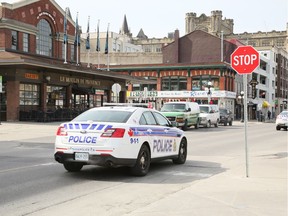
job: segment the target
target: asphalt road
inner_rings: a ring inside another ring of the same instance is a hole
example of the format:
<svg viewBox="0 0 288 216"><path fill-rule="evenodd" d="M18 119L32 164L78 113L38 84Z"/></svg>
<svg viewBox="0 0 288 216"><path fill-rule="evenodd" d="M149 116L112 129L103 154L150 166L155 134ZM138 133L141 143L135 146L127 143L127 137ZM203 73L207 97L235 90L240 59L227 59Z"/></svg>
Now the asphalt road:
<svg viewBox="0 0 288 216"><path fill-rule="evenodd" d="M213 191L215 186L229 184L228 179L224 178L222 183L216 180L221 176L227 177L228 173L234 178L244 179L247 173L245 161L245 144L244 123L237 122L232 126L223 126L209 128L191 129L186 132L188 139L188 161L183 165L175 165L170 161L165 161L153 164L148 175L144 177L130 177L128 168L106 168L95 166L85 166L80 173L69 173L53 159L54 145L54 135L57 125L28 125L24 127L19 126L16 134L5 130L5 125L0 125L0 215L106 215L207 215L210 209L216 215L253 215L250 208L246 209L243 203L237 203L237 208L232 205L227 209L219 206L218 213L215 213L215 204L212 197L204 199L204 194ZM272 211L277 215L283 216L287 214L287 192L287 131L276 131L274 123L263 123L253 122L248 124L248 163L250 179L269 178L269 185L271 179L278 179L275 197L279 200L276 207L265 207L258 215L271 215ZM195 196L194 192L189 195L188 191L196 185L200 187L207 181L212 182ZM231 199L223 189L223 194L218 198L216 203ZM270 174L269 168L263 162L277 166ZM264 185L257 194L258 199L259 193L267 193ZM172 196L179 197L173 201L164 201ZM182 204L191 198L191 206ZM240 200L238 192L232 199ZM14 123L6 123L10 126ZM233 188L237 188L237 183ZM273 191L273 186L269 190Z"/></svg>

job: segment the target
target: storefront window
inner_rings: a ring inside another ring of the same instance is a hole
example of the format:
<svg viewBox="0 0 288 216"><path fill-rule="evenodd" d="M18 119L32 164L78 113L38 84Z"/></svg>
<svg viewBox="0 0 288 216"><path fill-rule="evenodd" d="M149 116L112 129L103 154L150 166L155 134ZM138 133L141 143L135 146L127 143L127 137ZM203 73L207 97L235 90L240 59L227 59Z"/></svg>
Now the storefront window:
<svg viewBox="0 0 288 216"><path fill-rule="evenodd" d="M149 76L151 77L143 77L147 80L156 82L154 83L156 84L141 84L140 86L140 90L143 91L146 86L149 92L150 91L155 91L157 88L157 77L153 77Z"/></svg>
<svg viewBox="0 0 288 216"><path fill-rule="evenodd" d="M20 101L20 105L30 105L34 106L35 105L39 105L40 103L40 90L39 85L33 84L20 84L20 93L19 97Z"/></svg>
<svg viewBox="0 0 288 216"><path fill-rule="evenodd" d="M58 86L47 86L47 97L46 99L47 109L54 110L58 108L62 108L65 106L66 96L66 87Z"/></svg>
<svg viewBox="0 0 288 216"><path fill-rule="evenodd" d="M211 88L213 88L215 90L219 90L219 77L217 76L197 76L192 78L192 90L195 91L203 91L208 88L208 83L210 80L211 84Z"/></svg>
<svg viewBox="0 0 288 216"><path fill-rule="evenodd" d="M36 45L37 45L36 49L36 53L42 55L48 56L52 56L52 33L51 28L49 24L45 19L41 19L38 24L37 26L38 32L36 39Z"/></svg>
<svg viewBox="0 0 288 216"><path fill-rule="evenodd" d="M187 77L173 76L169 77L163 77L162 80L162 91L168 91L166 90L173 91L178 91L187 90Z"/></svg>

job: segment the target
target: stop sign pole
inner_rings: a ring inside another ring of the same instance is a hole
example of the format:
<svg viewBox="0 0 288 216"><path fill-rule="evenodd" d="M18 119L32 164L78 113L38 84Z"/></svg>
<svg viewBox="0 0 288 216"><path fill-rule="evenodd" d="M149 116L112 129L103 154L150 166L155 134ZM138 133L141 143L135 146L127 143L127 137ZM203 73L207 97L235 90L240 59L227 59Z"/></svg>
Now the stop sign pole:
<svg viewBox="0 0 288 216"><path fill-rule="evenodd" d="M260 62L259 54L257 50L256 50L251 46L239 46L231 55L231 66L238 74L243 75L244 95L244 112L245 144L246 168L246 177L249 177L249 168L248 151L247 132L247 123L248 119L247 110L247 74L250 74L259 66Z"/></svg>

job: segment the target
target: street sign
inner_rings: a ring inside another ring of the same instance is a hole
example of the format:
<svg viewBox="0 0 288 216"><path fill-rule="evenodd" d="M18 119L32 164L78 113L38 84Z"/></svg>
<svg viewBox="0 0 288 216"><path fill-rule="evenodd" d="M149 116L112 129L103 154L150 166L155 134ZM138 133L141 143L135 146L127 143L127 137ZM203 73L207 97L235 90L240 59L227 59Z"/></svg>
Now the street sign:
<svg viewBox="0 0 288 216"><path fill-rule="evenodd" d="M239 74L250 74L259 66L260 60L259 54L257 50L256 50L251 46L239 46L231 55L231 67Z"/></svg>

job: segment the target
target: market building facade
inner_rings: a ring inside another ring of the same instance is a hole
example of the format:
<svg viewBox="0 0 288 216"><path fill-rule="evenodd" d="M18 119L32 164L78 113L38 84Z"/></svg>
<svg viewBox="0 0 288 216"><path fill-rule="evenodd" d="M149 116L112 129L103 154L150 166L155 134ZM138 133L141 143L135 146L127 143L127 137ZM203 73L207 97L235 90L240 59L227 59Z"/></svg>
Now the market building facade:
<svg viewBox="0 0 288 216"><path fill-rule="evenodd" d="M163 48L163 64L137 65L123 65L111 66L111 70L123 74L129 75L133 77L141 77L148 80L154 80L156 84L148 85L147 84L141 85L129 84L127 87L127 94L126 99L130 102L152 102L158 110L165 101L177 101L181 100L190 101L196 101L199 103L212 103L217 104L221 107L226 107L234 112L236 96L234 82L236 72L230 66L230 55L236 49L236 45L227 41L222 40L218 37L200 30L195 31L180 38L178 29L174 35L174 41Z"/></svg>
<svg viewBox="0 0 288 216"><path fill-rule="evenodd" d="M113 84L118 83L124 90L127 80L133 80L133 78L108 71L97 70L95 66L81 63L80 55L78 56L79 43L73 43L77 35L75 28L77 29L76 23L72 20L69 9L64 10L53 0L23 0L13 4L1 3L0 9L0 79L2 88L0 92L0 116L2 121L35 120L40 121L61 120L68 120L85 110L91 107L101 106L103 103L111 100L112 88ZM121 101L125 101L125 90L119 95Z"/></svg>

